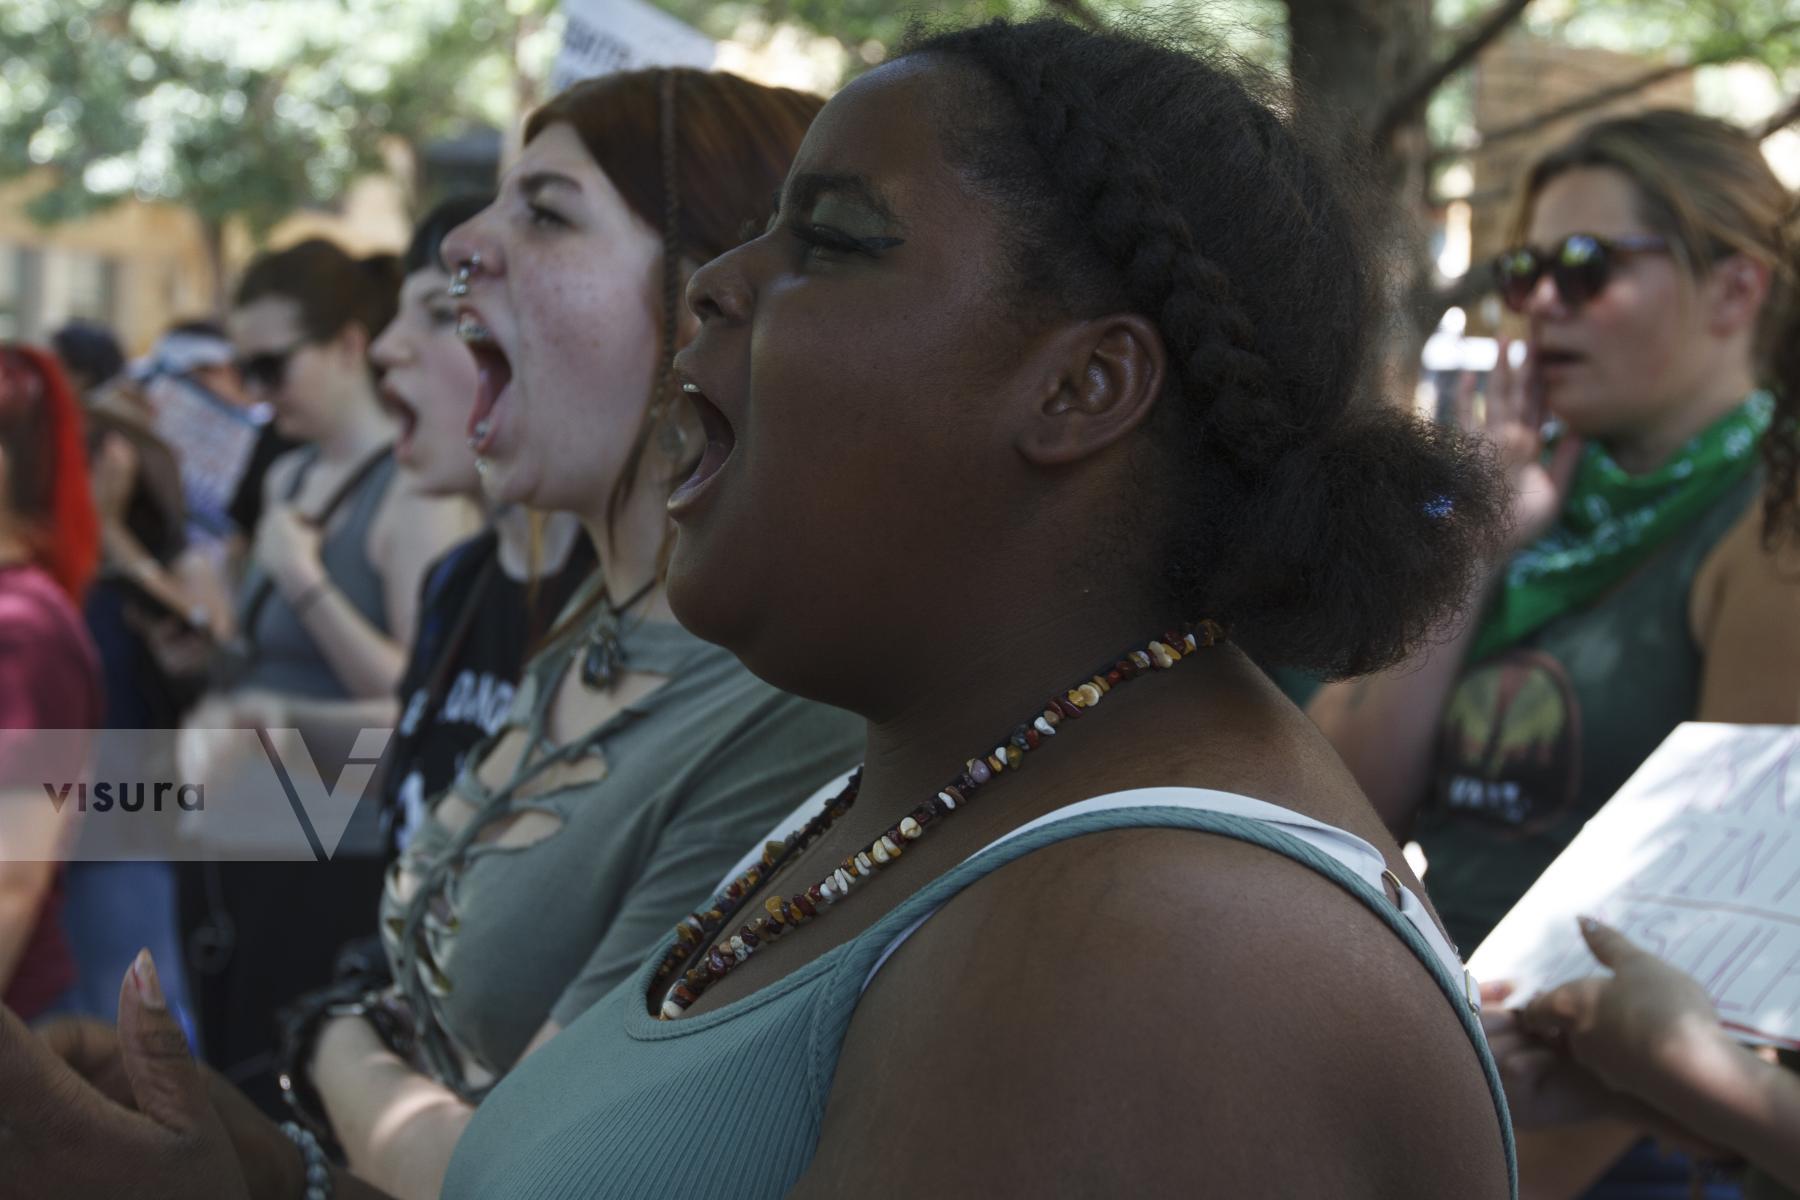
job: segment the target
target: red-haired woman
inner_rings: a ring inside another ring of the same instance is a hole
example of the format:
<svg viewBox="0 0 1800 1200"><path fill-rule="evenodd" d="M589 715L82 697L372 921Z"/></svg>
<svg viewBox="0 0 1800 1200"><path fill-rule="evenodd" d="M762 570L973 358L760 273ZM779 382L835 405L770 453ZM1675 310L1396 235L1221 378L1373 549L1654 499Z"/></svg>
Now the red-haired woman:
<svg viewBox="0 0 1800 1200"><path fill-rule="evenodd" d="M61 900L57 850L72 810L45 805L37 777L53 767L72 781L82 766L77 754L60 754L54 742L34 736L38 730L87 730L100 724L102 703L98 659L77 607L98 560L99 526L89 491L80 417L72 391L54 359L40 351L0 345L0 991L6 1005L28 1019L54 1007L74 981L74 961L59 919Z"/></svg>

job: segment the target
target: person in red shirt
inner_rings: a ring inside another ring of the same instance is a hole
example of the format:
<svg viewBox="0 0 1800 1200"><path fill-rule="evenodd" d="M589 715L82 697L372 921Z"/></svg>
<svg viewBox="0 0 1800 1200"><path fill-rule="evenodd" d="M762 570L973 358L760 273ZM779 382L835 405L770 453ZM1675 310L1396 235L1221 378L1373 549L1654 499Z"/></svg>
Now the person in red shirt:
<svg viewBox="0 0 1800 1200"><path fill-rule="evenodd" d="M103 715L99 662L80 615L79 602L98 559L99 525L89 489L79 411L65 377L49 354L0 343L0 790L0 1001L28 1020L53 1008L75 981L74 959L61 923L61 870L56 860L72 811L43 804L29 773L40 770L54 744L35 736L39 730L92 730ZM69 777L79 774L82 763L71 754Z"/></svg>

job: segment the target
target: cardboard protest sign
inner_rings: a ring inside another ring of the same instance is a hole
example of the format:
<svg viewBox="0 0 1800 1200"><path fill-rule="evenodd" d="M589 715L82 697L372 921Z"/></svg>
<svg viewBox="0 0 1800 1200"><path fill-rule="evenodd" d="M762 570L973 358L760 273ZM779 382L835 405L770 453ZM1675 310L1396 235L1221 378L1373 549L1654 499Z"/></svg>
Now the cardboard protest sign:
<svg viewBox="0 0 1800 1200"><path fill-rule="evenodd" d="M1697 978L1712 998L1725 1025L1744 1040L1800 1049L1800 727L1682 724L1587 825L1469 959L1469 969L1481 981L1512 980L1517 1002L1569 980L1604 972L1579 937L1575 918L1584 913L1608 922L1648 950Z"/></svg>

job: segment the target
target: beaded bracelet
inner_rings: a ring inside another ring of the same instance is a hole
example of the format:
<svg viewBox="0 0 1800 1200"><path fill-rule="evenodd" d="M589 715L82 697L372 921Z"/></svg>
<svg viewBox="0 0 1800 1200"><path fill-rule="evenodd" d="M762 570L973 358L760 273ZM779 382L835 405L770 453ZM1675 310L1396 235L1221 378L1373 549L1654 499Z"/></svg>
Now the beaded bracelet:
<svg viewBox="0 0 1800 1200"><path fill-rule="evenodd" d="M330 1200L333 1191L331 1169L325 1154L316 1137L308 1130L290 1120L279 1125L280 1131L292 1141L301 1152L304 1169L304 1187L301 1200Z"/></svg>

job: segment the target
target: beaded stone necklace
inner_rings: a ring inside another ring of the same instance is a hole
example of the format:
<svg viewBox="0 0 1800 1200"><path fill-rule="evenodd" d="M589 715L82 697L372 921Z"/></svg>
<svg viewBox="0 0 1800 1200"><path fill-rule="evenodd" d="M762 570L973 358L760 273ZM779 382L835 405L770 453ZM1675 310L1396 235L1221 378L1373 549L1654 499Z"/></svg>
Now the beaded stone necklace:
<svg viewBox="0 0 1800 1200"><path fill-rule="evenodd" d="M971 802L979 790L999 774L1021 767L1025 755L1056 735L1061 723L1078 719L1114 688L1146 671L1168 669L1203 646L1212 646L1224 636L1221 626L1206 619L1182 636L1171 634L1131 652L1044 705L1040 713L988 753L969 759L954 780L866 847L846 859L818 882L786 899L776 895L764 901L764 912L745 923L737 932L713 945L699 962L668 987L658 1015L663 1021L678 1017L707 990L766 944L816 918L903 853L904 846L921 838L929 827ZM762 882L817 839L854 805L862 780L860 767L823 809L786 840L766 843L760 865L753 865L715 897L708 909L688 915L674 930L674 940L657 967L655 983L675 975L703 944L736 919L741 907Z"/></svg>

